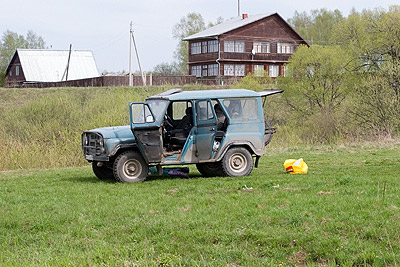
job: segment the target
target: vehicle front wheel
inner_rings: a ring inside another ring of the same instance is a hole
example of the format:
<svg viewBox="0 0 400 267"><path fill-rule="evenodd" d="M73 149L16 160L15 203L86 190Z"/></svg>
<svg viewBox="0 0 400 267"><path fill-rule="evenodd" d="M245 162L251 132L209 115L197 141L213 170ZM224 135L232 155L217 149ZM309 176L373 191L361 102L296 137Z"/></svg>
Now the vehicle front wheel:
<svg viewBox="0 0 400 267"><path fill-rule="evenodd" d="M127 151L120 154L116 159L113 166L115 179L120 182L126 182L131 183L136 182L140 182L145 180L148 174L148 166L142 156L138 152L134 151Z"/></svg>
<svg viewBox="0 0 400 267"><path fill-rule="evenodd" d="M113 169L103 164L99 166L98 163L100 163L95 161L93 162L92 163L92 168L93 172L98 179L103 180L114 179Z"/></svg>
<svg viewBox="0 0 400 267"><path fill-rule="evenodd" d="M223 176L224 174L222 168L222 166L220 162L213 162L209 163L200 163L196 164L196 166L198 170L203 176L208 177Z"/></svg>
<svg viewBox="0 0 400 267"><path fill-rule="evenodd" d="M250 153L246 148L240 147L235 147L228 150L224 156L222 160L222 168L225 175L233 177L246 176L250 174L253 168L253 161L252 157Z"/></svg>

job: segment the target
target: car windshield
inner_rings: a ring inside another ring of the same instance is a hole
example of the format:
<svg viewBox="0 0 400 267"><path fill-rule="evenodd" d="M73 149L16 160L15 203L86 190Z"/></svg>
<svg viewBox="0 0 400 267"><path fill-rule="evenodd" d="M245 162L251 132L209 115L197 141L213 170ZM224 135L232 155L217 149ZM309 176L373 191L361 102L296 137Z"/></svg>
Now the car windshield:
<svg viewBox="0 0 400 267"><path fill-rule="evenodd" d="M166 109L168 105L168 101L164 100L149 100L145 102L149 105L149 106L151 109L156 121L161 121L164 115Z"/></svg>

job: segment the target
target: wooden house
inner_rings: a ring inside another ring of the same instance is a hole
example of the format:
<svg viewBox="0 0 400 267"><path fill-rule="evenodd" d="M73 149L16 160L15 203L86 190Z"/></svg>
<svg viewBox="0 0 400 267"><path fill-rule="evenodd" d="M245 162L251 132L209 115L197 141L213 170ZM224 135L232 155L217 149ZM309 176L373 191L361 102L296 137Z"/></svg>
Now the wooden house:
<svg viewBox="0 0 400 267"><path fill-rule="evenodd" d="M11 87L14 85L25 83L34 83L59 82L69 80L75 80L96 77L100 76L99 75L93 55L91 51L77 50L71 50L73 51L65 50L31 49L17 49L14 54L6 70L6 78L7 86Z"/></svg>
<svg viewBox="0 0 400 267"><path fill-rule="evenodd" d="M220 80L247 76L248 72L253 72L257 75L262 76L265 72L271 77L285 76L285 71L284 64L288 62L289 58L300 44L308 45L306 41L277 13L267 15L265 14L250 16L244 13L241 17L237 17L195 34L182 39L189 42L189 75L195 75L198 79L213 80Z"/></svg>

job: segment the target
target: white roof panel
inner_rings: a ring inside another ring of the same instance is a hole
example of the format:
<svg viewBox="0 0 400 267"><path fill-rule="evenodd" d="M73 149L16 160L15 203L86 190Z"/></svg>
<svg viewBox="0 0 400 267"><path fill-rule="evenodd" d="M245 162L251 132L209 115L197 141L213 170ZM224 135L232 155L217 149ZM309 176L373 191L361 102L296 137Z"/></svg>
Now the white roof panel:
<svg viewBox="0 0 400 267"><path fill-rule="evenodd" d="M185 41L210 37L215 37L230 31L246 25L257 21L270 16L274 14L260 14L258 15L248 15L248 17L244 19L241 17L235 17L229 20L217 25L200 32L189 36L183 39Z"/></svg>
<svg viewBox="0 0 400 267"><path fill-rule="evenodd" d="M26 81L31 82L50 82L65 81L65 73L68 61L69 50L50 50L28 49L17 49L17 51L25 77ZM90 51L82 51L72 50L71 55L68 73L68 80L73 80L98 77L99 75L92 52Z"/></svg>

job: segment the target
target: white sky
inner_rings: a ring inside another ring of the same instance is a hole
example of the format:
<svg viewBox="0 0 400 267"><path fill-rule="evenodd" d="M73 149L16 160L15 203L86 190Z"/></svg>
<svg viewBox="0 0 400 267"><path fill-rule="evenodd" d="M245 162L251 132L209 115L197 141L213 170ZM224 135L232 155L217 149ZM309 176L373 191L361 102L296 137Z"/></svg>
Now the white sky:
<svg viewBox="0 0 400 267"><path fill-rule="evenodd" d="M172 38L172 31L173 25L189 12L196 12L202 15L206 23L210 21L215 22L219 16L228 19L237 15L237 0L122 0L12 0L0 0L0 32L1 36L7 29L24 35L31 30L44 38L47 45L53 49L68 50L71 43L76 50L92 50L100 73L104 71L128 71L129 53L129 23L133 21L136 41L143 69L150 70L159 63L173 61L173 53L179 41ZM346 17L353 7L358 11L380 7L386 9L391 5L400 4L399 0L319 0L277 1L255 0L240 0L241 13L256 14L266 14L278 12L285 19L291 18L296 10L300 12L323 8L331 10L339 9ZM135 58L134 58L133 70L139 69Z"/></svg>

